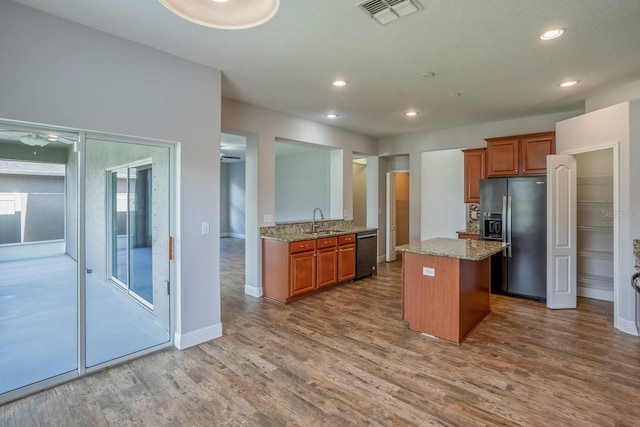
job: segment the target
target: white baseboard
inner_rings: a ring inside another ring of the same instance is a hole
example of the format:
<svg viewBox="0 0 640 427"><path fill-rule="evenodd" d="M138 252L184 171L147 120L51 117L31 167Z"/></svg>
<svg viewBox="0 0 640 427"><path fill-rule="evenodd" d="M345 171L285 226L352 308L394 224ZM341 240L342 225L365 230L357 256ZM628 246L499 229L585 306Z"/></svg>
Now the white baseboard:
<svg viewBox="0 0 640 427"><path fill-rule="evenodd" d="M377 261L377 263L382 263L386 261L386 256L384 255L380 255L382 256L378 256Z"/></svg>
<svg viewBox="0 0 640 427"><path fill-rule="evenodd" d="M605 290L597 289L582 287L577 287L577 296L584 297L601 300L613 302L614 300L613 291L609 291Z"/></svg>
<svg viewBox="0 0 640 427"><path fill-rule="evenodd" d="M635 321L630 321L626 319L618 318L616 323L616 328L621 331L628 334L636 336L638 336L638 332L636 328Z"/></svg>
<svg viewBox="0 0 640 427"><path fill-rule="evenodd" d="M231 235L231 233L227 232L221 232L220 235L221 238L230 237Z"/></svg>
<svg viewBox="0 0 640 427"><path fill-rule="evenodd" d="M229 233L229 236L234 238L245 239L246 235L245 234L233 233Z"/></svg>
<svg viewBox="0 0 640 427"><path fill-rule="evenodd" d="M249 284L245 284L245 294L248 295L259 298L260 297L262 297L262 289L261 287L257 287Z"/></svg>
<svg viewBox="0 0 640 427"><path fill-rule="evenodd" d="M218 323L201 329L183 334L176 332L174 335L174 346L181 350L185 349L222 336L222 324Z"/></svg>

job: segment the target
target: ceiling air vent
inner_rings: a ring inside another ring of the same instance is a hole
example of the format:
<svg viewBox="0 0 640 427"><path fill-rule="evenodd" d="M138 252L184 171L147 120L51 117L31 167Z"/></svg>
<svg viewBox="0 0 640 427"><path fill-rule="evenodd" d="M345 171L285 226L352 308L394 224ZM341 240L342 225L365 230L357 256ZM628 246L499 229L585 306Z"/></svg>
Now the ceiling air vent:
<svg viewBox="0 0 640 427"><path fill-rule="evenodd" d="M357 4L372 19L381 24L385 24L412 13L416 12L422 8L416 0L368 0Z"/></svg>

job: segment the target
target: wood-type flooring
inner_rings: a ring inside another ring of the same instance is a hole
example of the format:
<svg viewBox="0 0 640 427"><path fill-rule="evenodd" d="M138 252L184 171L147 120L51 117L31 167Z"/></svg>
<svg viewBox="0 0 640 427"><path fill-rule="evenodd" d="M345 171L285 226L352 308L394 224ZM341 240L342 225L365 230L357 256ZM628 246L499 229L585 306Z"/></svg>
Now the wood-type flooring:
<svg viewBox="0 0 640 427"><path fill-rule="evenodd" d="M379 264L379 276L335 287L286 306L244 295L243 240L222 239L222 337L183 351L165 350L0 406L0 426L108 426L142 425L147 426L339 426L358 425L390 426L431 425L472 426L640 426L640 338L614 330L612 303L581 298L577 310L548 310L543 303L502 296L491 296L492 311L460 346L409 331L401 318L399 262Z"/></svg>

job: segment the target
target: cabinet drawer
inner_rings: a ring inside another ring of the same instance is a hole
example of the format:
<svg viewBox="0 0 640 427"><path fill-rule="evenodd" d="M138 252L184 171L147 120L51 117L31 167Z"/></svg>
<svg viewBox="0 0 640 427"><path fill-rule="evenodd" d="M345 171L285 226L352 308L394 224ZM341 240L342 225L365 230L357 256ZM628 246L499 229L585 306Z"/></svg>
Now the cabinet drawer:
<svg viewBox="0 0 640 427"><path fill-rule="evenodd" d="M317 247L318 249L331 247L335 247L337 244L337 238L335 237L327 237L323 238L318 238L317 241Z"/></svg>
<svg viewBox="0 0 640 427"><path fill-rule="evenodd" d="M338 244L341 245L355 243L355 234L348 234L350 235L346 235L338 236Z"/></svg>
<svg viewBox="0 0 640 427"><path fill-rule="evenodd" d="M315 240L305 240L303 241L299 241L290 243L290 252L291 254L308 251L316 249L315 248Z"/></svg>

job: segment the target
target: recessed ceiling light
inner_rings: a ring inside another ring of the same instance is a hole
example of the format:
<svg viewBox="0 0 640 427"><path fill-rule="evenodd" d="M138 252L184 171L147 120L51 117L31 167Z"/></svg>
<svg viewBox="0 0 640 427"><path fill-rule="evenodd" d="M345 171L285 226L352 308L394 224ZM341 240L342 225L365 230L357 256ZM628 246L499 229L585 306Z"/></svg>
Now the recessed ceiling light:
<svg viewBox="0 0 640 427"><path fill-rule="evenodd" d="M334 119L338 117L339 117L339 115L335 113L327 113L325 116L330 119Z"/></svg>
<svg viewBox="0 0 640 427"><path fill-rule="evenodd" d="M280 0L245 0L224 4L219 0L159 0L168 10L180 17L199 25L220 29L243 29L255 27L270 20L278 11Z"/></svg>
<svg viewBox="0 0 640 427"><path fill-rule="evenodd" d="M543 33L540 37L541 40L551 40L559 37L565 33L566 29L564 28L554 28Z"/></svg>
<svg viewBox="0 0 640 427"><path fill-rule="evenodd" d="M572 80L570 81L566 81L560 84L560 87L566 88L567 87L571 87L576 85L580 82L576 80Z"/></svg>
<svg viewBox="0 0 640 427"><path fill-rule="evenodd" d="M418 112L413 110L405 112L405 115L408 117L413 117L418 115Z"/></svg>
<svg viewBox="0 0 640 427"><path fill-rule="evenodd" d="M219 3L225 3L229 0L213 0L214 2Z"/></svg>
<svg viewBox="0 0 640 427"><path fill-rule="evenodd" d="M337 80L333 82L332 81L332 85L336 87L343 87L347 85L346 81L342 80Z"/></svg>
<svg viewBox="0 0 640 427"><path fill-rule="evenodd" d="M421 75L423 79L424 78L431 78L435 77L435 73L433 72L426 72Z"/></svg>

